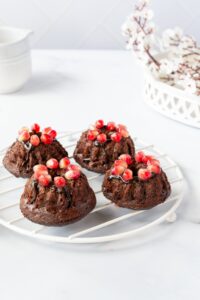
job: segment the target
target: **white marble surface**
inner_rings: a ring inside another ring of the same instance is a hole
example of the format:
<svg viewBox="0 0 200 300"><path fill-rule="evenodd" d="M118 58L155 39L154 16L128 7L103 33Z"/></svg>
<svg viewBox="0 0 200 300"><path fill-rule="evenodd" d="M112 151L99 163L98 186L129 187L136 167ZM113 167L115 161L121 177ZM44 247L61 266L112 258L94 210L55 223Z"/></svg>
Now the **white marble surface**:
<svg viewBox="0 0 200 300"><path fill-rule="evenodd" d="M116 121L127 124L131 132L147 141L155 144L174 159L181 167L186 179L186 184L184 201L178 211L178 220L173 224L162 224L146 234L118 242L96 245L61 245L39 242L16 234L0 226L0 287L2 300L46 299L50 300L79 299L131 299L164 299L168 300L181 299L200 299L198 294L200 277L200 237L199 233L200 215L200 193L199 178L200 172L199 155L200 151L199 130L182 125L161 116L146 106L142 101L142 77L140 71L133 61L130 53L121 51L43 51L33 51L33 75L32 79L23 90L15 94L0 96L0 116L1 148L6 146L15 138L17 129L22 125L28 125L36 121L44 126L49 124L59 130L80 129L99 118Z"/></svg>

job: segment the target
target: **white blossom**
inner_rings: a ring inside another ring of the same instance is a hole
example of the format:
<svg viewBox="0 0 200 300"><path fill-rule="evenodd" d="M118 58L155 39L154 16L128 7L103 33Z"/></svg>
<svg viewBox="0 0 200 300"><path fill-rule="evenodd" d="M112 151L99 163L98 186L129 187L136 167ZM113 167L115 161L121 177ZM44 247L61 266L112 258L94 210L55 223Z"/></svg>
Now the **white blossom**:
<svg viewBox="0 0 200 300"><path fill-rule="evenodd" d="M177 86L188 92L192 93L196 93L197 89L195 80L191 78L192 77L188 74L184 75L181 75L178 81L176 82Z"/></svg>

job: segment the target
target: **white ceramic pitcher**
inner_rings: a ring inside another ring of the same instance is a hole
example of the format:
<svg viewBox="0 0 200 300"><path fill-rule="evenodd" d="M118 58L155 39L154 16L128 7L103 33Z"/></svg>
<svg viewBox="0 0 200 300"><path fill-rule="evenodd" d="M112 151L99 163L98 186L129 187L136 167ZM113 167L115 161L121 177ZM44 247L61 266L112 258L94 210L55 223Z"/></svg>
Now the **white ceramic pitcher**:
<svg viewBox="0 0 200 300"><path fill-rule="evenodd" d="M30 53L29 38L32 31L18 28L14 28L10 27L0 26L0 93L11 93L16 91L20 89L27 82L31 75L31 58Z"/></svg>

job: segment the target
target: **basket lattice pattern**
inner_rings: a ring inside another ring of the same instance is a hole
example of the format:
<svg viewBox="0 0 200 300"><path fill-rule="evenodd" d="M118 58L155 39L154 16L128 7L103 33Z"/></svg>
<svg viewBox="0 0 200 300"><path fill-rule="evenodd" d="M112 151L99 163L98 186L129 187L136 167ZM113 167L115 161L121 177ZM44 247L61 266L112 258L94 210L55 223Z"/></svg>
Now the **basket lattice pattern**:
<svg viewBox="0 0 200 300"><path fill-rule="evenodd" d="M200 98L196 96L191 95L187 95L184 91L178 90L177 88L169 86L166 84L157 81L149 74L145 74L145 101L155 109L161 113L171 118L184 123L188 125L194 126L200 128Z"/></svg>

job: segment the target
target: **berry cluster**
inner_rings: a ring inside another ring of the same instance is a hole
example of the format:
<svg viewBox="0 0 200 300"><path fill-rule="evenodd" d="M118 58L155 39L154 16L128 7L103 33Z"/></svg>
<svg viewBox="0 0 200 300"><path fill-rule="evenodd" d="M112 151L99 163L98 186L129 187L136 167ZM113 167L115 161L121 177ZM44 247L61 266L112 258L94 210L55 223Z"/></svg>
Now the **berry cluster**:
<svg viewBox="0 0 200 300"><path fill-rule="evenodd" d="M95 125L92 125L90 129L88 130L87 137L88 140L93 141L97 140L98 142L102 144L109 140L111 140L115 142L120 142L123 137L126 138L129 136L126 126L125 126L121 124L116 125L114 122L108 122L106 125L103 120L99 120L95 122Z"/></svg>
<svg viewBox="0 0 200 300"><path fill-rule="evenodd" d="M112 175L116 176L120 176L125 182L129 181L133 179L133 174L132 170L127 167L133 163L131 156L127 154L122 154L114 163L114 167L112 169Z"/></svg>
<svg viewBox="0 0 200 300"><path fill-rule="evenodd" d="M57 132L50 127L48 127L44 128L42 132L40 132L40 126L36 123L31 126L31 130L28 129L30 128L24 127L23 127L19 130L18 135L18 141L23 142L30 142L31 145L36 147L37 146L42 142L44 144L51 144L56 137L57 133Z"/></svg>
<svg viewBox="0 0 200 300"><path fill-rule="evenodd" d="M55 159L53 158L49 159L46 163L46 165L41 164L35 165L33 169L34 173L34 179L38 181L39 184L45 187L49 186L49 184L53 181L55 186L59 188L66 186L66 180L74 180L79 178L81 173L81 169L79 166L71 164L69 159L67 157L63 157L59 162ZM59 170L57 169L65 171L63 176L55 176L54 178L49 174L49 170Z"/></svg>
<svg viewBox="0 0 200 300"><path fill-rule="evenodd" d="M160 174L161 171L160 162L154 157L150 155L146 155L141 151L137 153L135 158L137 163L142 163L146 165L146 168L140 168L138 171L138 178L142 180L147 180L151 178L153 174Z"/></svg>

